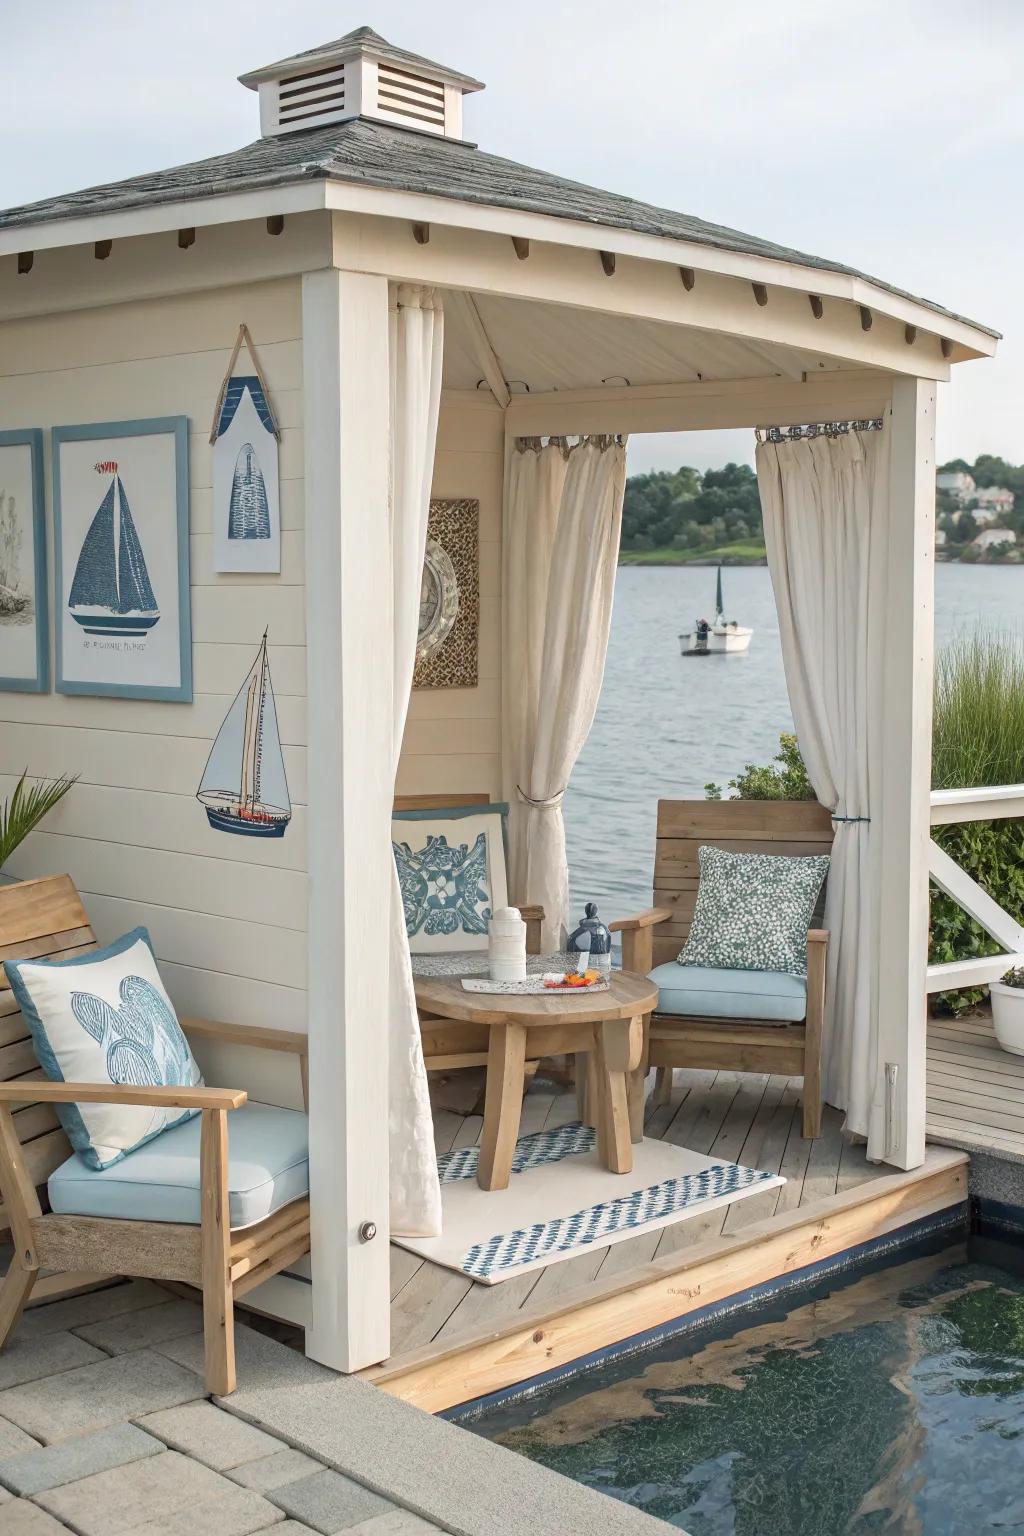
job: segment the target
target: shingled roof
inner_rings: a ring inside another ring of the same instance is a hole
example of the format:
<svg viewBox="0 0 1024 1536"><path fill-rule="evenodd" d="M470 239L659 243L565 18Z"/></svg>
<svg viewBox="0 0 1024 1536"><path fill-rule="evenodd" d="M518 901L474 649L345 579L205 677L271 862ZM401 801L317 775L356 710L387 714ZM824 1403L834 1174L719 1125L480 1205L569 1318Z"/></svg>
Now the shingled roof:
<svg viewBox="0 0 1024 1536"><path fill-rule="evenodd" d="M342 123L260 139L234 152L0 211L0 231L57 221L324 180L335 181L544 215L689 242L713 248L861 278L879 288L996 337L999 333L839 262L817 257L696 218L595 188L483 152L470 143L412 132L362 118Z"/></svg>

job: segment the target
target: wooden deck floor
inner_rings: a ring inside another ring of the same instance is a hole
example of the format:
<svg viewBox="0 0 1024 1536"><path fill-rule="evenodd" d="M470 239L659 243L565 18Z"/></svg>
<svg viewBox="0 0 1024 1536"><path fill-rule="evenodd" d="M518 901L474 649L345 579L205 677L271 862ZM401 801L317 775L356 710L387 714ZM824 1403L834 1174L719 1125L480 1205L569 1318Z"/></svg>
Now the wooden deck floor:
<svg viewBox="0 0 1024 1536"><path fill-rule="evenodd" d="M557 1306L560 1298L588 1286L600 1287L659 1258L797 1209L892 1172L867 1162L863 1148L843 1138L839 1113L826 1107L822 1137L812 1142L802 1137L798 1079L762 1075L677 1070L672 1104L648 1114L647 1134L708 1154L784 1175L787 1184L694 1219L528 1273L495 1286L483 1286L392 1245L392 1361L435 1343L439 1350L483 1329L513 1323L517 1312L528 1307L531 1315L542 1302ZM480 1101L482 1078L465 1071L434 1087L437 1152L476 1143L481 1130ZM524 1100L521 1135L576 1119L575 1096L538 1077Z"/></svg>
<svg viewBox="0 0 1024 1536"><path fill-rule="evenodd" d="M997 1045L989 1015L978 1014L958 1019L931 1019L928 1027L926 1132L931 1141L1024 1155L1024 1057L1005 1052Z"/></svg>

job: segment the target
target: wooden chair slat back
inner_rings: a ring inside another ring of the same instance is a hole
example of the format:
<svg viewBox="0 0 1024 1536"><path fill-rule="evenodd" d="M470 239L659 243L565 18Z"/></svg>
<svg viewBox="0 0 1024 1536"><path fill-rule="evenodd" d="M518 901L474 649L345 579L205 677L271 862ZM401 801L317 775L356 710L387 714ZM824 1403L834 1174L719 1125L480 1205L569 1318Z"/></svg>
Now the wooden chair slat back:
<svg viewBox="0 0 1024 1536"><path fill-rule="evenodd" d="M95 937L72 878L62 875L15 883L0 888L0 959L67 958L97 947ZM28 1172L38 1186L70 1155L70 1146L52 1107L32 1100L30 1081L41 1074L30 1032L0 965L0 1082L26 1077L26 1101L18 1106L13 1116ZM4 1210L0 1204L0 1232L8 1226Z"/></svg>
<svg viewBox="0 0 1024 1536"><path fill-rule="evenodd" d="M834 834L830 812L816 802L661 800L658 806L653 905L673 909L672 919L654 929L654 964L659 964L675 959L689 933L697 895L699 874L698 848L708 845L734 852L757 852L787 856L811 855L830 852ZM815 922L820 922L824 901L824 886L815 915Z"/></svg>
<svg viewBox="0 0 1024 1536"><path fill-rule="evenodd" d="M487 805L492 803L492 798L486 792L471 792L462 794L457 793L395 796L393 804L394 811L435 810L451 809L469 805Z"/></svg>

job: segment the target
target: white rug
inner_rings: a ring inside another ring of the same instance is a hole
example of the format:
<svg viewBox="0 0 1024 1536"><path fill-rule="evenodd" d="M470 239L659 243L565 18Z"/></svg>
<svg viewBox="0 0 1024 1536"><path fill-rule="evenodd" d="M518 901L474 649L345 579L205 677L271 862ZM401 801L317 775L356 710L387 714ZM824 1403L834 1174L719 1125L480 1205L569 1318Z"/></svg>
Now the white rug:
<svg viewBox="0 0 1024 1536"><path fill-rule="evenodd" d="M508 1190L485 1192L476 1183L478 1150L475 1146L446 1154L438 1160L442 1183L443 1231L441 1238L392 1238L398 1245L484 1284L494 1284L511 1276L701 1214L786 1182L782 1177L718 1160L657 1140L646 1139L633 1147L633 1171L621 1176L605 1170L596 1153L596 1131L577 1123L519 1138Z"/></svg>

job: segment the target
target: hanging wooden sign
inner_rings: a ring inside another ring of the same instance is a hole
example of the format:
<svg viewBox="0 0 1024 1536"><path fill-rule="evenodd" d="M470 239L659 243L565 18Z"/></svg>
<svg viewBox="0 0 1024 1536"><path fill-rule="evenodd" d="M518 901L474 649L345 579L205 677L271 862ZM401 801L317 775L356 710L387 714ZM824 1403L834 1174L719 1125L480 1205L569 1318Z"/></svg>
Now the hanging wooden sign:
<svg viewBox="0 0 1024 1536"><path fill-rule="evenodd" d="M240 327L219 395L211 431L214 552L214 569L219 572L247 572L276 573L280 571L280 520L278 446L280 434L270 403L269 391L246 325ZM242 374L234 373L243 343L247 349L253 371Z"/></svg>

